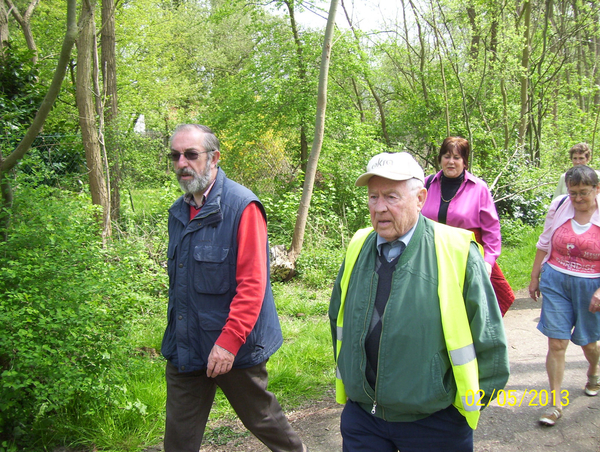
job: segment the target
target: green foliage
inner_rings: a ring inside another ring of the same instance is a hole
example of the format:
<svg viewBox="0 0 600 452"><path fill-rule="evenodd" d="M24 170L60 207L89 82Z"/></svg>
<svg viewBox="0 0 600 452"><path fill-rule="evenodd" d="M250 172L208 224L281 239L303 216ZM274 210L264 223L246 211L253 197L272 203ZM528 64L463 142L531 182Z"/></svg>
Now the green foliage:
<svg viewBox="0 0 600 452"><path fill-rule="evenodd" d="M530 235L534 231L534 227L530 226L519 219L505 219L500 219L502 242L503 247L516 247L520 245L526 236Z"/></svg>
<svg viewBox="0 0 600 452"><path fill-rule="evenodd" d="M320 289L331 288L344 257L345 247L340 247L339 244L329 241L330 247L327 247L327 243L322 243L320 247L312 246L303 250L297 261L297 268L298 276L308 287Z"/></svg>
<svg viewBox="0 0 600 452"><path fill-rule="evenodd" d="M126 187L137 189L154 188L162 186L173 179L172 163L168 155L166 138L159 134L140 134L133 132L120 134L115 143L118 150L118 158L120 165L121 175Z"/></svg>
<svg viewBox="0 0 600 452"><path fill-rule="evenodd" d="M128 336L136 319L162 312L158 300L166 295L165 272L150 260L142 244L134 241L120 242L106 248L102 247L95 208L83 197L68 196L63 192L43 186L36 188L21 186L13 211L13 224L8 240L0 245L0 361L2 376L0 384L0 439L28 446L33 450L42 443L69 442L79 433L56 421L67 414L82 421L96 418L103 409L116 409L130 401L133 410L142 408L120 389L129 376L127 370L135 361Z"/></svg>
<svg viewBox="0 0 600 452"><path fill-rule="evenodd" d="M34 116L43 98L43 94L37 82L38 73L37 68L32 66L31 61L32 53L28 51L13 50L13 47L9 45L0 59L0 154L8 155L16 146L17 141Z"/></svg>
<svg viewBox="0 0 600 452"><path fill-rule="evenodd" d="M41 184L64 188L69 188L73 190L81 190L83 181L87 181L87 171L83 147L80 135L73 135L55 134L53 135L39 135L34 141L30 150L19 163L17 168L22 182L33 185Z"/></svg>

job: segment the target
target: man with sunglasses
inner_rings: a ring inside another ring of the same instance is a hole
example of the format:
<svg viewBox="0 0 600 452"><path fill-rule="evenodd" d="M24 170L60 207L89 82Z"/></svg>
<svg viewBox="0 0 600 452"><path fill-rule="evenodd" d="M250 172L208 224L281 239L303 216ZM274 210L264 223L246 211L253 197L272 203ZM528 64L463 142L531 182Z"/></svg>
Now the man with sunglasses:
<svg viewBox="0 0 600 452"><path fill-rule="evenodd" d="M198 452L217 387L221 389L246 427L272 451L308 451L291 427L274 395L267 390L268 376L265 362L281 345L283 340L269 279L268 243L265 212L258 198L248 189L229 179L218 165L220 154L219 140L208 127L195 124L183 124L176 129L170 140L171 156L179 183L185 194L177 200L169 210L169 235L168 258L169 290L168 321L162 344L162 354L167 359L166 380L167 384L166 427L164 445L166 452Z"/></svg>

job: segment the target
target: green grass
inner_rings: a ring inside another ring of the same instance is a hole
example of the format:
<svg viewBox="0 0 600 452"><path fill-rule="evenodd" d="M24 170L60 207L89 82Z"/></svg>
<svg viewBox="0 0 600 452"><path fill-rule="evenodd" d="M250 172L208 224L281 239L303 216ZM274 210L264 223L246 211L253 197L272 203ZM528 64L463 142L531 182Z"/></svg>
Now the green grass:
<svg viewBox="0 0 600 452"><path fill-rule="evenodd" d="M536 244L543 229L541 225L536 228L524 231L521 241L518 245L507 246L503 247L502 253L497 262L514 291L527 287L530 281L530 275L532 266L536 251Z"/></svg>
<svg viewBox="0 0 600 452"><path fill-rule="evenodd" d="M72 411L78 413L77 419L65 412L52 435L56 438L65 437L78 437L76 444L72 442L67 446L93 448L105 451L135 451L160 443L164 428L164 409L166 394L164 371L165 362L163 358L154 354L153 350L160 354L160 344L166 321L164 311L135 322L129 337L132 359L129 364L130 377L120 388L116 388L118 403L111 405L98 404L92 400L84 401ZM284 343L278 352L274 354L267 364L269 372L269 390L275 393L284 410L291 411L328 396L334 385L334 365L327 312L330 288L319 289L309 288L303 283L295 281L286 284L274 283L273 287L284 337ZM236 416L223 394L218 390L205 435L207 443L216 445L232 440L239 440L248 434L233 428Z"/></svg>

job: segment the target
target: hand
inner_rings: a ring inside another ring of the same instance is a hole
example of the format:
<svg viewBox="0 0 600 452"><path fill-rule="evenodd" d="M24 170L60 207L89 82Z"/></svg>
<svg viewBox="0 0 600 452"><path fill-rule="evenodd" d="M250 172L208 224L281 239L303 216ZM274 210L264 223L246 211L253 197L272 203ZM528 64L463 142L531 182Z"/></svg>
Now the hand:
<svg viewBox="0 0 600 452"><path fill-rule="evenodd" d="M235 358L234 354L215 344L212 349L208 357L207 374L208 378L213 378L219 375L225 374L231 370Z"/></svg>
<svg viewBox="0 0 600 452"><path fill-rule="evenodd" d="M534 301L538 301L538 299L541 294L540 290L539 289L539 280L535 279L532 279L529 286L529 291L530 299L531 297Z"/></svg>
<svg viewBox="0 0 600 452"><path fill-rule="evenodd" d="M492 265L490 263L486 262L484 262L485 264L486 270L488 274L488 276L491 276L492 270Z"/></svg>
<svg viewBox="0 0 600 452"><path fill-rule="evenodd" d="M589 307L589 311L593 313L598 312L600 312L600 288L599 290L598 288L592 297Z"/></svg>

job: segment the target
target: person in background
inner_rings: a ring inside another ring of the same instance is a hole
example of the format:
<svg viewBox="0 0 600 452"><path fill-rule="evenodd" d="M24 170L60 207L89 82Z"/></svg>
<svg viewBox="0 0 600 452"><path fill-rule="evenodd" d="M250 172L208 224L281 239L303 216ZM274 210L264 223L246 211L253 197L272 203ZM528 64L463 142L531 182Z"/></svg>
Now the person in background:
<svg viewBox="0 0 600 452"><path fill-rule="evenodd" d="M162 344L162 354L167 359L166 370L167 397L164 448L166 452L198 452L218 385L245 426L272 451L304 452L308 450L290 425L274 395L267 390L268 376L265 362L281 346L283 339L270 284L266 216L261 203L250 190L228 179L218 164L220 156L219 140L207 126L186 123L176 129L170 140L171 156L179 183L185 193L169 209L168 230L169 234L168 255L169 292L168 321Z"/></svg>
<svg viewBox="0 0 600 452"><path fill-rule="evenodd" d="M424 216L435 221L452 226L470 230L474 233L477 241L483 246L485 263L503 317L516 298L514 294L496 261L501 252L501 236L499 219L493 199L486 183L467 171L470 151L470 146L467 140L461 137L448 137L443 141L438 154L438 162L442 168L438 173L427 177L425 185L428 191L427 199L422 211Z"/></svg>
<svg viewBox="0 0 600 452"><path fill-rule="evenodd" d="M544 425L553 426L562 415L562 403L565 398L561 390L565 366L565 353L570 340L580 346L588 363L587 380L584 391L587 396L596 396L600 390L599 371L598 367L600 352L597 342L600 338L600 216L599 212L600 194L598 174L586 165L576 165L566 172L565 181L568 188L568 195L552 201L545 220L544 229L539 238L529 286L529 296L535 300L543 294L540 320L537 327L548 339L548 349L546 364L553 405L538 421Z"/></svg>
<svg viewBox="0 0 600 452"><path fill-rule="evenodd" d="M411 452L464 452L473 450L473 430L477 427L480 411L506 384L509 374L506 338L500 313L485 266L481 249L470 232L430 221L419 214L428 194L423 186L424 172L413 157L406 152L394 154L382 153L369 160L366 172L357 179L356 186L367 186L368 204L372 226L358 231L349 245L332 292L329 313L337 369L336 400L344 405L340 424L344 451Z"/></svg>
<svg viewBox="0 0 600 452"><path fill-rule="evenodd" d="M589 147L587 143L582 142L577 144L572 147L569 151L570 158L573 166L582 165L588 165L590 161L591 157L591 152ZM568 191L567 186L565 182L565 172L560 177L557 187L554 194L553 199L558 198L556 197L567 195Z"/></svg>

